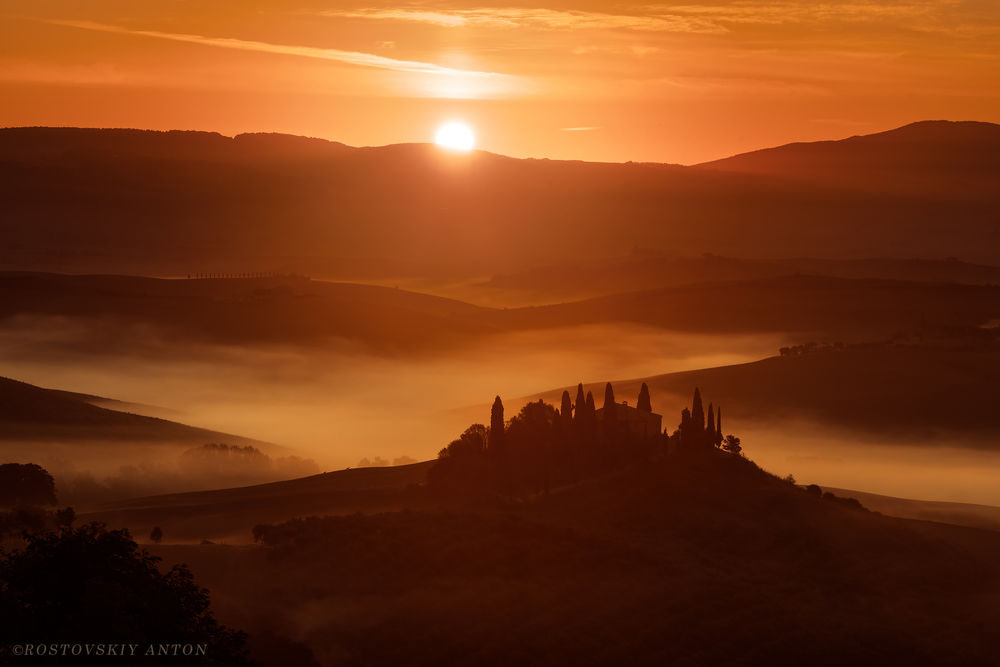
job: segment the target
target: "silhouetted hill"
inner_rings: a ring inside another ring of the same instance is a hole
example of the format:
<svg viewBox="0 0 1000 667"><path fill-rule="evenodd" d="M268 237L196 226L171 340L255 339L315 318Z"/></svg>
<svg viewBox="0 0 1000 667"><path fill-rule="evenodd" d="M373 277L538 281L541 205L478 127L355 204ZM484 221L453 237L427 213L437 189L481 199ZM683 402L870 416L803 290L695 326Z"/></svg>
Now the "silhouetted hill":
<svg viewBox="0 0 1000 667"><path fill-rule="evenodd" d="M1000 533L884 517L834 499L816 496L764 473L746 460L714 451L702 457L672 457L568 487L525 503L503 507L338 516L289 522L258 532L267 547L162 546L157 549L171 560L184 560L211 590L220 620L253 630L280 627L310 646L321 661L350 665L429 664L537 665L790 664L991 664L996 656L992 628L1000 618L993 600L1000 585Z"/></svg>
<svg viewBox="0 0 1000 667"><path fill-rule="evenodd" d="M400 348L445 346L457 338L484 332L478 307L451 300L386 287L314 281L298 277L274 277L229 279L166 280L123 276L78 276L13 272L0 274L0 322L14 320L19 326L31 326L31 318L68 317L82 326L98 329L90 332L92 346L123 350L177 338L200 342L232 344L265 343L335 344L344 341L385 351ZM153 328L136 337L131 327L139 325Z"/></svg>
<svg viewBox="0 0 1000 667"><path fill-rule="evenodd" d="M153 526L161 526L168 541L229 540L239 542L249 541L252 527L262 522L278 522L315 514L348 514L361 511L383 511L426 504L410 487L425 483L430 461L410 465L348 469L296 479L244 487L144 497L109 503L82 517L86 520L99 520L115 526L126 526L137 535L147 535Z"/></svg>
<svg viewBox="0 0 1000 667"><path fill-rule="evenodd" d="M965 342L916 342L856 345L791 356L777 356L750 363L674 373L613 383L618 394L635 397L644 381L656 397L687 397L694 385L723 407L727 416L739 421L776 425L783 419L815 424L817 429L854 429L872 433L912 436L911 445L947 442L946 435L964 435L966 443L992 449L996 444L992 436L1000 427L1000 414L994 409L996 377L1000 377L1000 348L995 341L976 345ZM556 400L563 388L537 395L549 401ZM587 390L598 390L603 384L586 385Z"/></svg>
<svg viewBox="0 0 1000 667"><path fill-rule="evenodd" d="M846 278L883 279L923 282L973 284L1000 284L1000 267L970 263L951 258L943 260L877 258L844 260L811 258L773 259L743 259L707 254L697 258L657 256L640 256L582 264L548 265L513 273L498 274L482 284L481 296L492 301L530 302L536 305L554 302L707 282L757 280L782 277L798 274Z"/></svg>
<svg viewBox="0 0 1000 667"><path fill-rule="evenodd" d="M976 528L1000 531L1000 507L968 503L933 501L894 497L853 490L830 487L823 487L825 491L830 491L838 496L856 498L867 508L890 516L927 521L933 521Z"/></svg>
<svg viewBox="0 0 1000 667"><path fill-rule="evenodd" d="M191 426L163 419L110 409L93 404L99 397L43 388L0 376L0 440L15 441L45 441L56 440L60 442L93 441L127 444L150 442L189 446L222 441L238 445L253 445L273 450L277 447L259 441Z"/></svg>
<svg viewBox="0 0 1000 667"><path fill-rule="evenodd" d="M747 332L793 332L797 334L854 337L882 337L932 326L979 326L992 320L1000 310L1000 287L909 282L874 279L842 279L819 276L799 275L748 281L714 282L616 294L563 304L504 311L508 326L538 327L620 322L640 323L672 330L722 333Z"/></svg>
<svg viewBox="0 0 1000 667"><path fill-rule="evenodd" d="M962 193L972 196L987 196L996 183L996 175L1000 167L1000 125L982 122L921 121L889 131L841 140L791 144L747 153L703 164L698 167L722 171L772 175L794 180L816 183L825 182L831 188L846 184L886 195L920 190L940 196L951 196Z"/></svg>
<svg viewBox="0 0 1000 667"><path fill-rule="evenodd" d="M5 203L0 262L9 268L174 275L203 271L290 271L350 280L412 276L445 280L624 255L636 249L691 255L703 252L762 257L825 255L829 257L878 256L890 251L896 257L957 256L976 261L1000 262L995 239L996 125L922 124L879 135L782 149L759 157L694 167L648 164L610 164L513 159L481 152L455 156L425 145L357 148L287 136L241 135L233 139L210 133L60 128L12 128L0 130L0 197Z"/></svg>
<svg viewBox="0 0 1000 667"><path fill-rule="evenodd" d="M673 331L708 333L788 333L804 337L874 341L901 332L932 326L978 326L995 319L1000 311L1000 287L809 276L788 276L758 280L704 283L625 293L542 307L501 309L479 307L458 301L385 287L315 281L297 277L187 280L173 280L112 276L81 276L0 272L0 322L18 330L49 326L47 318L57 318L76 353L91 350L120 351L172 341L251 345L259 344L348 345L380 353L451 350L462 344L481 343L491 334L592 324L640 324ZM56 345L41 336L30 345Z"/></svg>

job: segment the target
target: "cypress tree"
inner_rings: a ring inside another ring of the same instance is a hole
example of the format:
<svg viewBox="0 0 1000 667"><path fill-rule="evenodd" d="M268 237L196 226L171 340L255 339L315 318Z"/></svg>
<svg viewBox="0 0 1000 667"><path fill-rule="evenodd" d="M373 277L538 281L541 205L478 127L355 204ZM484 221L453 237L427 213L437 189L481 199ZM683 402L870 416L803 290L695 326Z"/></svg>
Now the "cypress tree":
<svg viewBox="0 0 1000 667"><path fill-rule="evenodd" d="M560 413L561 423L568 425L571 421L572 417L572 405L569 392L565 390L562 395Z"/></svg>
<svg viewBox="0 0 1000 667"><path fill-rule="evenodd" d="M611 425L616 421L616 403L612 386L609 381L606 385L604 403L603 407L604 413L604 421L609 432L611 431L612 427Z"/></svg>
<svg viewBox="0 0 1000 667"><path fill-rule="evenodd" d="M681 421L679 426L680 444L687 446L691 444L692 436L692 429L691 410L684 408L681 414Z"/></svg>
<svg viewBox="0 0 1000 667"><path fill-rule="evenodd" d="M717 434L717 443L721 444L723 437L722 423L721 410L721 406L717 408L716 426Z"/></svg>
<svg viewBox="0 0 1000 667"><path fill-rule="evenodd" d="M582 383L578 384L578 388L575 405L575 412L574 416L575 420L579 421L584 418L586 411L586 399Z"/></svg>
<svg viewBox="0 0 1000 667"><path fill-rule="evenodd" d="M647 384L644 382L641 387L637 402L637 409L648 412L652 412L650 396L649 390Z"/></svg>
<svg viewBox="0 0 1000 667"><path fill-rule="evenodd" d="M591 392L587 392L586 401L586 414L589 422L593 420L592 419L596 414L596 406L595 401Z"/></svg>
<svg viewBox="0 0 1000 667"><path fill-rule="evenodd" d="M691 423L692 431L699 434L703 433L705 429L705 415L700 390L696 387L694 394L693 403L691 413Z"/></svg>
<svg viewBox="0 0 1000 667"><path fill-rule="evenodd" d="M706 432L709 440L709 442L715 444L716 434L715 417L713 405L711 401L708 407Z"/></svg>
<svg viewBox="0 0 1000 667"><path fill-rule="evenodd" d="M502 447L504 439L504 410L502 402L499 396L496 396L491 412L491 422L489 438L489 445L490 449L497 449Z"/></svg>

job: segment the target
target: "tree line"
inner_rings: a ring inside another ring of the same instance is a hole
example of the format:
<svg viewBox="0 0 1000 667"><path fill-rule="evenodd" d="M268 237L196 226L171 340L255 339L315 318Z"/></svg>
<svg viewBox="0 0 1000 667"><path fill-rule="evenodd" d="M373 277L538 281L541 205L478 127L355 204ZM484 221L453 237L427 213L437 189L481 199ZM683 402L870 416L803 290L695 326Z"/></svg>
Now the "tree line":
<svg viewBox="0 0 1000 667"><path fill-rule="evenodd" d="M635 408L616 401L611 382L606 385L603 405L598 411L592 392L585 392L582 383L578 385L575 402L565 390L558 408L540 399L526 404L515 416L505 421L503 402L499 396L495 398L491 411L490 425L473 424L441 451L429 474L429 485L433 488L478 495L490 493L512 496L546 493L552 488L677 452L705 450L719 448L736 455L742 452L740 439L734 435L722 436L722 410L710 404L706 415L699 388L695 390L691 408L684 408L677 428L671 434L664 431L641 434L629 428L628 421L643 420L643 413L653 416L648 386L643 382Z"/></svg>

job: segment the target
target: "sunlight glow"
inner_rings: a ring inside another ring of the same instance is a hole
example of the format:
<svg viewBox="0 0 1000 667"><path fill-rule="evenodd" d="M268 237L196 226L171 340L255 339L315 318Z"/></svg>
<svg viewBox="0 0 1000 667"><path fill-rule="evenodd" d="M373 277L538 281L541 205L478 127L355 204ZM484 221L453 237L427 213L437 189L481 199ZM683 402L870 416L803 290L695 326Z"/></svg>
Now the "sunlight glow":
<svg viewBox="0 0 1000 667"><path fill-rule="evenodd" d="M437 131L435 138L435 144L440 147L451 150L462 151L471 151L475 144L475 136L471 128L463 123L455 122L450 122L441 126Z"/></svg>

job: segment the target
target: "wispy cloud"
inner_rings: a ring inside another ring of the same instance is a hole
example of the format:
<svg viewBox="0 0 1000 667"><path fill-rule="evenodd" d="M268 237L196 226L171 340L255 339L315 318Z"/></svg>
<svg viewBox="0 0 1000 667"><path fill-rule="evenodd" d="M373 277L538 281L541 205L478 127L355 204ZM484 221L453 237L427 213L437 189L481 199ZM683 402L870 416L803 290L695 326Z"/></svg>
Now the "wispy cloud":
<svg viewBox="0 0 1000 667"><path fill-rule="evenodd" d="M578 127L566 127L560 128L561 131L574 132L581 132L601 130L601 126L580 126Z"/></svg>
<svg viewBox="0 0 1000 667"><path fill-rule="evenodd" d="M919 0L886 4L852 1L843 2L762 2L742 1L720 4L711 3L674 5L650 4L633 14L537 8L504 8L444 9L412 7L378 7L354 9L333 9L322 11L321 15L332 17L415 22L453 28L479 26L502 28L584 29L616 29L636 31L716 34L729 32L741 24L778 24L839 21L846 23L864 21L888 21L910 19L933 18L957 3L944 0ZM937 21L929 21L929 27L945 30Z"/></svg>
<svg viewBox="0 0 1000 667"><path fill-rule="evenodd" d="M329 17L403 21L425 23L448 27L478 26L511 28L520 27L531 27L553 29L623 29L644 31L710 33L726 32L726 28L709 18L666 12L651 12L640 15L546 9L492 8L441 10L406 8L366 8L362 9L337 9L322 11L322 15Z"/></svg>
<svg viewBox="0 0 1000 667"><path fill-rule="evenodd" d="M495 78L506 77L505 74L457 69L424 62L394 59L367 53L317 47L277 44L242 39L204 36L200 35L129 29L124 27L87 21L63 20L49 20L48 23L82 29L147 37L231 49L311 58L338 62L352 65L404 72L436 75Z"/></svg>

